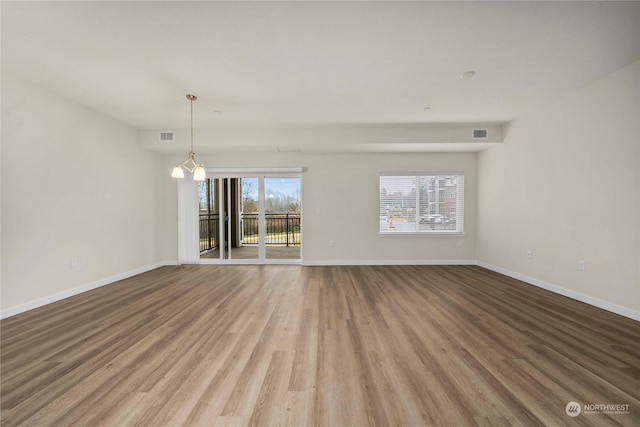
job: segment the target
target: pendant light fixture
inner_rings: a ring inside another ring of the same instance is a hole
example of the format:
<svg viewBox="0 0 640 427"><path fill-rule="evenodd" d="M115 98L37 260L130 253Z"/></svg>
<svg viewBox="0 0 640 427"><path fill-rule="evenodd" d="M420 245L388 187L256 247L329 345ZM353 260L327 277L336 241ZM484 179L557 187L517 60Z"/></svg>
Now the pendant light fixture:
<svg viewBox="0 0 640 427"><path fill-rule="evenodd" d="M182 163L175 166L172 172L172 178L184 178L184 172L185 170L193 174L193 179L196 181L204 181L206 176L206 172L202 164L199 164L195 159L195 154L193 148L193 101L197 100L196 96L191 94L187 94L186 97L190 102L191 117L190 126L191 133L190 134L190 151L187 160Z"/></svg>

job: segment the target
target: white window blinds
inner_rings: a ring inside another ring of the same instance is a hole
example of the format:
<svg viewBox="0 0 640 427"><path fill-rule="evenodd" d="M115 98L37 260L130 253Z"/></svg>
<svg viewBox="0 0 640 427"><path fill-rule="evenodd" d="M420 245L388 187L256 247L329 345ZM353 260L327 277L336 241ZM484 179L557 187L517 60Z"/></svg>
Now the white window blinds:
<svg viewBox="0 0 640 427"><path fill-rule="evenodd" d="M464 217L463 201L464 177L463 173L431 173L409 174L390 174L382 173L380 177L380 230L380 234L458 234L463 233Z"/></svg>

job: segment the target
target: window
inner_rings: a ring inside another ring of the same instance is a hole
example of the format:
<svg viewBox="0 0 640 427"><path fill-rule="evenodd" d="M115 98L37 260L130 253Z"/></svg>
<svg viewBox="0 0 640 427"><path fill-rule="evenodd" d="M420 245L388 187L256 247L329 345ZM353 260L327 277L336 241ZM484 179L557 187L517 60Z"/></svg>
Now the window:
<svg viewBox="0 0 640 427"><path fill-rule="evenodd" d="M380 174L380 198L379 207L380 225L379 232L384 235L401 234L436 235L458 234L463 233L464 216L463 205L463 197L464 177L463 173L385 174Z"/></svg>

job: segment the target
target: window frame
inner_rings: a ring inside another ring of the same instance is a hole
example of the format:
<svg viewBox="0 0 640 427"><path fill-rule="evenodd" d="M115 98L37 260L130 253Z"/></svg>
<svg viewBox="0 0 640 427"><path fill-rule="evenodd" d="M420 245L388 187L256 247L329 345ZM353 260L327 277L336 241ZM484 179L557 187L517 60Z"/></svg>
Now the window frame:
<svg viewBox="0 0 640 427"><path fill-rule="evenodd" d="M391 172L379 172L378 200L378 208L380 220L378 231L379 237L456 237L465 236L464 217L465 217L464 190L465 183L464 172L459 171L453 172L428 172L399 173ZM388 215L383 215L383 177L412 178L416 180L415 186L418 188L420 184L420 180L427 179L440 179L455 176L457 180L455 190L449 189L437 189L443 193L444 200L451 200L449 197L453 190L455 193L455 229L436 228L436 226L429 228L422 227L418 218L427 215L437 215L451 209L451 206L443 206L444 211L437 210L440 213L427 212L420 212L425 207L420 205L420 191L416 191L416 201L413 206L414 212L413 222L416 229L401 229L394 227L387 227L385 229L381 218L386 217L387 224L392 224L388 219Z"/></svg>

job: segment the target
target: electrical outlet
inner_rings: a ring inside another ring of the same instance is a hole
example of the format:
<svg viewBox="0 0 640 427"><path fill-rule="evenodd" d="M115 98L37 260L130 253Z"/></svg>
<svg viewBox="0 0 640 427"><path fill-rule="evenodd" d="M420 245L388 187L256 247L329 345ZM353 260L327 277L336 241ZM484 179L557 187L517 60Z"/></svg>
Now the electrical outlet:
<svg viewBox="0 0 640 427"><path fill-rule="evenodd" d="M73 269L74 268L78 267L78 261L77 257L73 256L72 255L70 265Z"/></svg>
<svg viewBox="0 0 640 427"><path fill-rule="evenodd" d="M578 263L578 270L581 271L585 271L586 269L586 261L584 260L579 260Z"/></svg>
<svg viewBox="0 0 640 427"><path fill-rule="evenodd" d="M531 250L527 250L527 257L528 259L532 259L533 257L533 251Z"/></svg>

